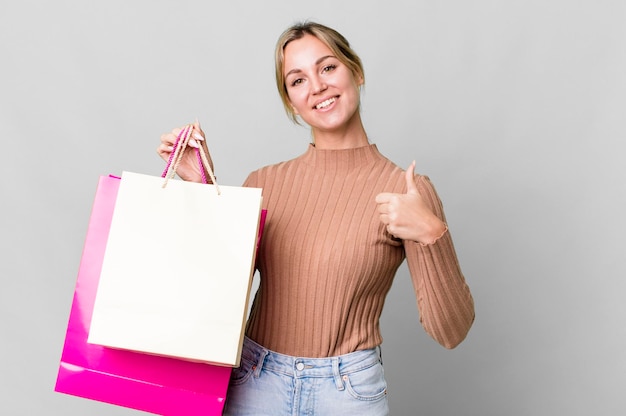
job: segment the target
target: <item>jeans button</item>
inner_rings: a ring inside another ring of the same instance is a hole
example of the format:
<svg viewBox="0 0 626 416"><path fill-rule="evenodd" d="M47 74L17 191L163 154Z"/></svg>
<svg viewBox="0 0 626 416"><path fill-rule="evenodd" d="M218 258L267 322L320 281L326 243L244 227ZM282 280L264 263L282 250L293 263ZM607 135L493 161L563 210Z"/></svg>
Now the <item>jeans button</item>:
<svg viewBox="0 0 626 416"><path fill-rule="evenodd" d="M302 371L305 367L304 363L302 362L297 362L296 364L296 368L298 371Z"/></svg>

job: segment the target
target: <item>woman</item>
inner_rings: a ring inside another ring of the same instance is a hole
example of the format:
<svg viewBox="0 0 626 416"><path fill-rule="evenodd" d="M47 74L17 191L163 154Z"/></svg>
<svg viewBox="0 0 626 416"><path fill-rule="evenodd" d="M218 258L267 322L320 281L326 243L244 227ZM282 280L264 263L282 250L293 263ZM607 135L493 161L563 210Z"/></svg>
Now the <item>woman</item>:
<svg viewBox="0 0 626 416"><path fill-rule="evenodd" d="M474 320L473 298L461 272L439 198L427 177L413 174L415 161L405 173L382 155L374 144L370 144L360 117L360 89L364 82L363 64L343 36L331 28L310 22L292 26L281 35L276 46L276 82L287 113L296 122L300 119L310 126L313 140L304 154L292 160L261 168L248 176L244 186L263 188L263 204L268 214L258 257L260 283L247 324L241 366L233 371L224 414L241 415L387 415L388 407L380 349L379 317L396 271L406 257L414 286L422 325L431 336L446 348L454 348L464 339ZM184 180L200 181L201 177L194 158L190 157L177 170ZM162 136L158 152L167 161L180 128ZM204 134L196 122L195 144L205 146Z"/></svg>

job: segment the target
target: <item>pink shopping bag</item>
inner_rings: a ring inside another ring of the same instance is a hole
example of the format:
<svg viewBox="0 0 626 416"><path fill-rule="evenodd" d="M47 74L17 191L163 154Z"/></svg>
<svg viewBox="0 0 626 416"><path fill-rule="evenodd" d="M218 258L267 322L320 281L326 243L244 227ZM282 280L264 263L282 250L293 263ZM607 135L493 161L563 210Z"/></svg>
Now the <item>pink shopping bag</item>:
<svg viewBox="0 0 626 416"><path fill-rule="evenodd" d="M99 181L78 274L70 316L56 384L55 391L162 415L221 415L232 368L108 348L87 343L92 313L110 225L120 180L114 177L103 177Z"/></svg>

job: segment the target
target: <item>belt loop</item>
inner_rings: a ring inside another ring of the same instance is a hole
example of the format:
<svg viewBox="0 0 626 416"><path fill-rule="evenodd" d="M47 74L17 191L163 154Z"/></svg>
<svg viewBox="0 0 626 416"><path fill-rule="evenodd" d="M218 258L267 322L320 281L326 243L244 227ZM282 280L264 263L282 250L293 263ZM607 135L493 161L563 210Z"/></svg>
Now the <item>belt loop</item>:
<svg viewBox="0 0 626 416"><path fill-rule="evenodd" d="M264 348L259 351L259 356L257 364L255 366L253 374L255 378L259 378L262 369L264 364L264 361L269 352L267 349Z"/></svg>
<svg viewBox="0 0 626 416"><path fill-rule="evenodd" d="M331 358L332 362L333 376L336 386L339 391L343 391L345 387L343 381L342 381L339 369L339 357L333 357Z"/></svg>

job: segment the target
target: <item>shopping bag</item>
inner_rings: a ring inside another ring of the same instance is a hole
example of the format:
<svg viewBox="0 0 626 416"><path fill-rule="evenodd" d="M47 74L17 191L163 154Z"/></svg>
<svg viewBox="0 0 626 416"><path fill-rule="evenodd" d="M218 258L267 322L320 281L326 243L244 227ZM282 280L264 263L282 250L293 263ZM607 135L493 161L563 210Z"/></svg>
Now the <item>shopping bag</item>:
<svg viewBox="0 0 626 416"><path fill-rule="evenodd" d="M110 225L120 182L118 178L102 176L99 180L76 282L74 295L55 387L55 391L157 414L174 416L221 415L232 368L108 348L87 343L93 308Z"/></svg>
<svg viewBox="0 0 626 416"><path fill-rule="evenodd" d="M260 188L213 185L181 181L130 172L123 172L117 197L97 292L88 340L92 344L227 366L238 366L240 357L254 267L262 200Z"/></svg>

